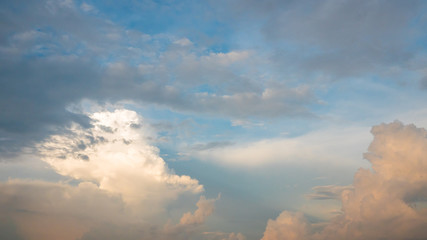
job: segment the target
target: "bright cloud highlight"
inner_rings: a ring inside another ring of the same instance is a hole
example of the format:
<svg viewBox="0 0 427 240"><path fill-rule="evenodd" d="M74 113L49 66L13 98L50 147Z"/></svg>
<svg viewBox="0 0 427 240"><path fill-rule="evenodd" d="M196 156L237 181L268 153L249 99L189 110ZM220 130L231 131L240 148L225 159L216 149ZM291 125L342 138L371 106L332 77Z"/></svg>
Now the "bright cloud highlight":
<svg viewBox="0 0 427 240"><path fill-rule="evenodd" d="M99 185L100 189L115 193L120 194L127 203L143 203L154 205L169 199L173 199L180 193L187 191L195 193L203 192L203 186L198 181L187 176L178 176L168 169L164 161L159 155L159 151L156 147L149 145L144 134L144 124L136 112L122 109L111 112L99 112L88 115L92 120L93 128L85 129L76 124L70 128L68 133L52 136L39 146L43 160L50 164L56 171L62 175L85 181L92 181Z"/></svg>

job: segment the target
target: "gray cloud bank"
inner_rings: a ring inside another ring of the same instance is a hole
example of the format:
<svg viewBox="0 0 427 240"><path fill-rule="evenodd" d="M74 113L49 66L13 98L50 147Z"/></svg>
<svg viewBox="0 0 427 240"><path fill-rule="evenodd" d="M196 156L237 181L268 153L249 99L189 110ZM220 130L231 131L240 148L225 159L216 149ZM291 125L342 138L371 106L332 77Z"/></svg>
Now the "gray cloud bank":
<svg viewBox="0 0 427 240"><path fill-rule="evenodd" d="M178 39L170 34L149 35L142 32L126 29L93 12L87 13L87 6L81 8L72 1L61 1L17 1L1 3L1 15L0 60L0 149L3 157L18 152L22 146L30 146L33 142L38 141L71 122L76 122L85 127L90 127L90 121L84 115L66 110L72 104L78 104L83 98L101 102L127 100L145 104L154 104L177 111L218 115L234 118L292 116L311 116L307 105L313 102L314 97L310 88L304 84L290 87L285 84L269 84L259 77L264 73L253 71L259 65L247 51L237 51L226 53L206 53L203 47L199 48L186 38ZM208 86L209 91L200 92L199 88Z"/></svg>
<svg viewBox="0 0 427 240"><path fill-rule="evenodd" d="M269 220L262 240L295 239L308 239L312 240L329 239L364 239L368 240L391 239L425 239L427 235L427 210L424 206L427 200L427 140L427 131L421 128L417 128L413 125L404 125L397 121L392 123L379 125L372 128L374 139L365 155L366 159L372 164L373 171L366 169L360 169L354 176L353 188L344 187L340 188L330 186L314 189L322 194L316 194L311 197L324 199L325 191L328 198L340 191L342 206L342 213L326 223L322 223L323 227L309 222L302 213L283 212L274 220Z"/></svg>
<svg viewBox="0 0 427 240"><path fill-rule="evenodd" d="M329 78L336 80L349 77L376 75L391 79L405 71L410 71L418 72L418 80L425 76L425 55L420 52L426 47L417 43L426 37L424 30L427 22L425 15L426 7L425 1L371 1L367 0L359 1L341 0L313 1L283 1L279 0L263 1L237 1L220 2L229 6L229 19L237 18L241 21L233 21L238 27L245 28L249 23L258 22L258 30L273 47L274 51L273 58L279 68L290 70L303 75L310 76L317 73L318 77Z"/></svg>
<svg viewBox="0 0 427 240"><path fill-rule="evenodd" d="M257 45L267 45L264 49L231 51L223 53L206 52L206 46L199 45L186 38L165 34L150 34L126 28L109 20L93 6L86 4L78 5L75 1L51 1L1 2L0 54L0 150L2 160L72 122L77 122L88 128L90 122L84 115L66 110L72 104L78 104L83 98L101 102L127 100L140 104L153 104L175 111L228 117L233 119L314 116L309 107L316 102L314 79L330 78L339 79L347 77L375 74L393 78L408 71L425 78L425 58L422 44L417 44L425 35L426 18L421 14L426 7L422 1L274 1L261 2L255 1L218 1L209 3L219 14L216 20L230 22L237 29L246 31L250 25L250 34L265 36ZM225 38L220 40L225 43L230 40ZM144 8L144 3L137 6Z"/></svg>

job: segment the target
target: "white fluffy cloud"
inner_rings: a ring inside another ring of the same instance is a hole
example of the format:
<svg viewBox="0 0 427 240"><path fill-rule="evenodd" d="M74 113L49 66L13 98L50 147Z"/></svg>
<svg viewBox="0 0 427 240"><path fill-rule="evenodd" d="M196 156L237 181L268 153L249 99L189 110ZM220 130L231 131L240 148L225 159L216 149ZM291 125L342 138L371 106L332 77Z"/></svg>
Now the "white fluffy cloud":
<svg viewBox="0 0 427 240"><path fill-rule="evenodd" d="M53 182L13 179L6 182L0 182L0 230L6 228L11 230L0 234L0 239L60 239L69 240L82 239L172 239L194 239L198 234L197 229L213 212L216 199L207 199L202 195L197 204L198 209L194 213L188 212L183 215L179 223L173 224L177 219L169 219L168 224L163 223L169 218L165 210L169 203L184 193L197 194L203 192L203 186L188 176L179 176L169 169L163 159L159 157L159 150L149 143L145 124L136 112L122 109L111 112L99 112L88 115L92 121L92 127L84 128L79 125L74 125L61 135L54 135L37 145L42 160L49 164L56 172L68 178L71 182Z"/></svg>
<svg viewBox="0 0 427 240"><path fill-rule="evenodd" d="M89 115L93 122L93 128L84 129L77 125L70 128L67 134L51 136L48 140L39 145L43 160L48 163L60 174L84 181L92 181L99 185L100 189L113 193L120 194L128 204L148 204L152 206L174 198L180 193L187 191L197 193L203 192L203 186L198 181L187 176L179 176L169 170L163 159L159 155L159 150L155 147L150 145L144 135L144 124L136 112L121 109L110 112L98 112Z"/></svg>
<svg viewBox="0 0 427 240"><path fill-rule="evenodd" d="M371 128L374 139L365 155L366 159L372 164L373 171L366 169L361 169L354 175L354 189L343 190L341 194L342 208L342 214L330 220L322 230L316 231L312 224L303 217L301 213L290 213L285 211L275 220L270 220L267 225L263 240L292 239L414 239L424 239L427 234L427 209L417 208L416 203L427 201L427 146L427 133L425 129L417 128L413 125L404 125L399 122L384 124Z"/></svg>

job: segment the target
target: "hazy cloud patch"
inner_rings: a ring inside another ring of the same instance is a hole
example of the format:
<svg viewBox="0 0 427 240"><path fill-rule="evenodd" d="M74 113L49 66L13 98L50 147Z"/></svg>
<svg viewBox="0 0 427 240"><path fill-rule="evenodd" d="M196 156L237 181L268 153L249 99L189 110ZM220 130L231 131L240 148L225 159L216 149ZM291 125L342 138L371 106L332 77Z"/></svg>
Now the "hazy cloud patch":
<svg viewBox="0 0 427 240"><path fill-rule="evenodd" d="M340 200L342 192L347 190L351 190L354 188L351 186L342 186L332 185L329 185L325 186L317 186L312 188L313 192L314 190L316 192L306 195L307 198L317 200L324 200L333 199Z"/></svg>
<svg viewBox="0 0 427 240"><path fill-rule="evenodd" d="M203 160L214 161L228 166L241 167L256 167L274 164L310 164L317 163L350 164L361 158L362 147L357 148L354 146L362 146L369 142L369 134L364 133L367 129L360 127L347 128L339 127L328 128L295 137L266 139L250 142L242 142L220 148L200 149L192 149L186 154L191 154Z"/></svg>

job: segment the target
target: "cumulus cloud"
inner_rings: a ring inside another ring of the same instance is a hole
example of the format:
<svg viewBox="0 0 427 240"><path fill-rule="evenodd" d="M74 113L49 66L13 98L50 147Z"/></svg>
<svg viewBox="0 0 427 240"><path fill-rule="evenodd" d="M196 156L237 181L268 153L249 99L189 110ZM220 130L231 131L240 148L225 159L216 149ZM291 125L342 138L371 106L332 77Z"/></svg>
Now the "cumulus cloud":
<svg viewBox="0 0 427 240"><path fill-rule="evenodd" d="M180 224L183 225L191 225L200 224L204 222L207 216L211 215L213 213L214 209L214 204L220 197L219 195L217 199L207 199L203 196L201 196L201 197L197 204L198 209L193 213L189 212L185 213L180 220Z"/></svg>
<svg viewBox="0 0 427 240"><path fill-rule="evenodd" d="M90 228L103 221L115 223L123 221L132 222L136 220L135 218L131 219L129 213L125 208L125 205L119 195L112 194L98 188L95 184L87 182L74 186L64 183L53 183L41 181L17 180L8 180L10 181L0 183L0 200L2 225L6 222L10 221L15 231L15 235L23 237L25 239L68 239L73 240L79 237ZM9 239L9 235L3 239Z"/></svg>
<svg viewBox="0 0 427 240"><path fill-rule="evenodd" d="M187 239L197 240L203 238L204 234L201 234L197 231L207 217L212 214L214 207L214 203L219 199L207 199L202 195L197 203L198 209L193 213L189 212L183 215L181 219L186 218L190 215L196 215L201 211L205 213L201 221L195 222L180 222L176 224L171 223L171 221L162 226L159 226L147 224L142 225L140 224L129 224L115 225L107 224L101 225L84 234L81 240L99 240L104 239L108 240L121 239L133 239L137 240L142 239L168 240L172 239L181 240L189 240ZM211 210L206 211L206 208Z"/></svg>
<svg viewBox="0 0 427 240"><path fill-rule="evenodd" d="M92 181L99 184L99 188L110 192L120 194L127 203L131 203L154 206L168 199L174 199L180 193L187 191L197 193L203 192L203 186L199 185L198 181L187 176L178 176L168 169L163 159L159 157L159 150L155 147L150 145L144 134L145 124L136 112L119 108L113 112L98 112L88 115L92 121L93 127L85 129L75 124L65 133L61 135L54 135L38 145L42 160L50 164L59 174L85 181Z"/></svg>
<svg viewBox="0 0 427 240"><path fill-rule="evenodd" d="M353 188L341 191L342 213L328 222L324 223L325 227L320 230L315 230L315 225L306 220L301 213L290 213L285 211L275 220L269 220L262 240L289 239L362 239L374 240L381 239L424 239L427 234L426 228L427 224L427 212L425 208L417 208L416 203L427 201L427 174L427 130L410 125L404 125L398 121L388 124L383 124L373 127L372 132L374 139L364 157L372 164L373 171L366 169L361 169L355 174Z"/></svg>
<svg viewBox="0 0 427 240"><path fill-rule="evenodd" d="M278 216L276 220L269 220L262 240L273 240L284 239L295 240L306 239L308 234L309 226L302 213L293 213L285 211Z"/></svg>
<svg viewBox="0 0 427 240"><path fill-rule="evenodd" d="M72 186L66 183L53 183L41 181L17 180L0 183L0 229L6 227L10 229L0 234L5 239L44 239L48 240L55 239L73 240L78 239L86 240L127 239L131 240L148 239L193 239L198 236L196 231L203 221L193 222L191 224L181 223L174 225L169 223L163 226L159 225L152 221L147 221L147 216L128 205L120 196L101 189L93 183L83 182L76 186ZM211 214L216 199L206 199L203 195L197 204L198 208L194 214L198 216L197 211L204 211L203 220ZM182 218L189 217L187 212ZM205 208L211 209L206 213Z"/></svg>
<svg viewBox="0 0 427 240"><path fill-rule="evenodd" d="M47 163L58 173L68 178L68 182L54 182L13 179L6 182L0 182L0 229L7 228L12 229L0 235L6 239L16 238L33 239L80 239L84 240L93 239L199 239L198 229L213 212L215 202L220 198L208 199L201 195L194 212L184 213L177 224L173 224L174 219L169 219L167 223L163 224L167 216L165 209L171 201L184 193L197 194L203 191L203 187L198 181L187 176L176 175L159 156L159 150L148 142L148 130L141 116L133 111L122 109L87 114L91 121L91 127L84 128L76 124L70 127L67 132L60 135L54 135L37 145L41 160Z"/></svg>

